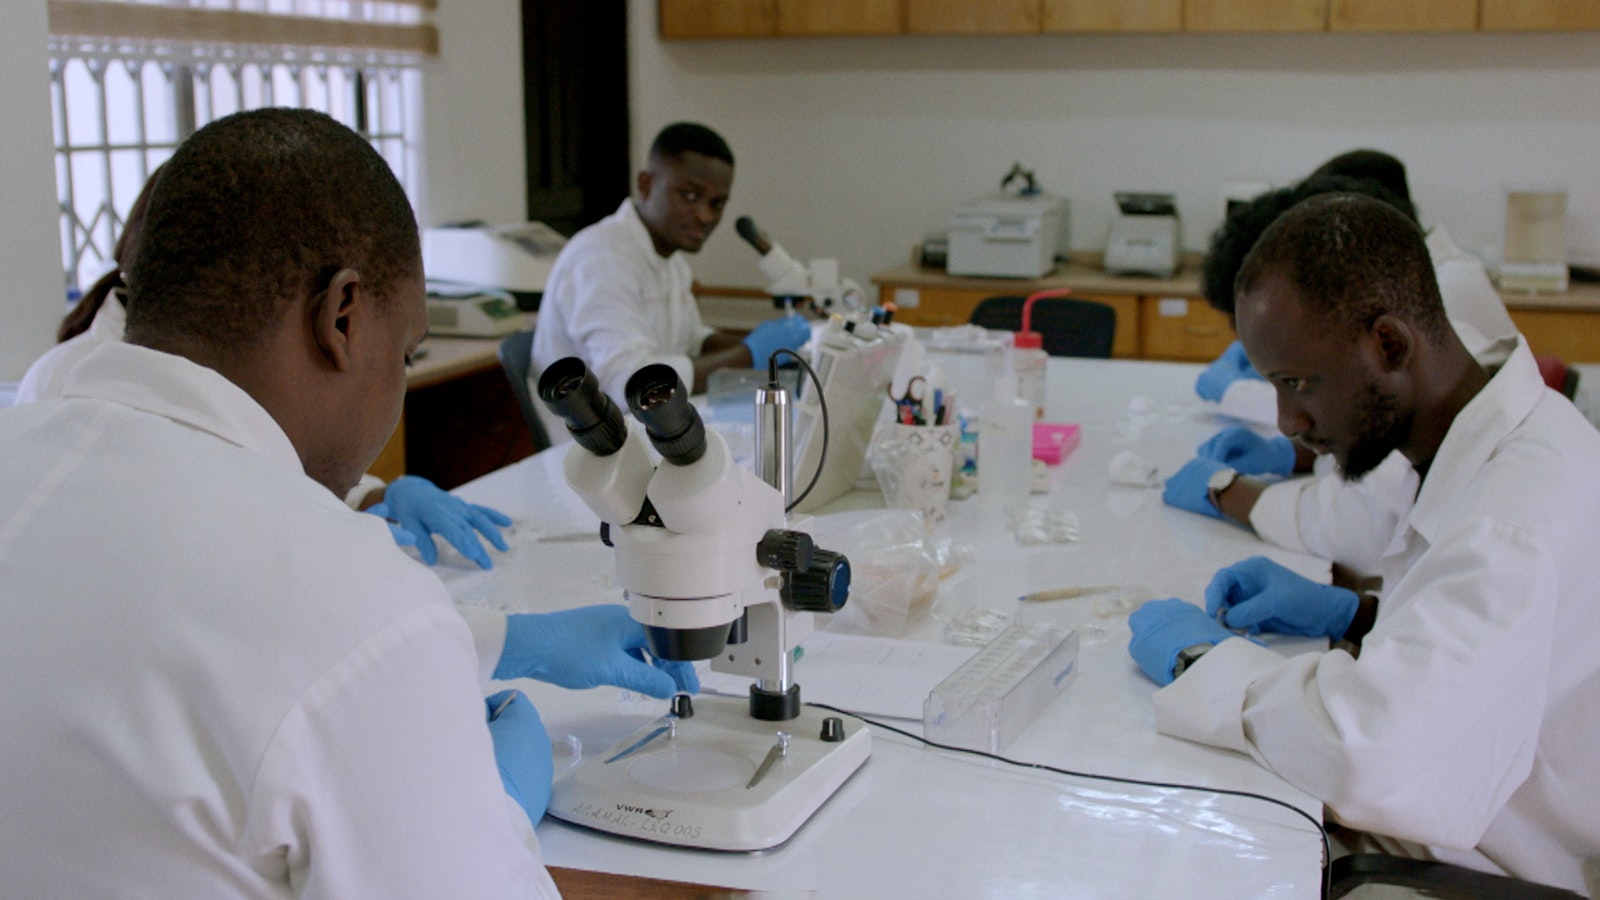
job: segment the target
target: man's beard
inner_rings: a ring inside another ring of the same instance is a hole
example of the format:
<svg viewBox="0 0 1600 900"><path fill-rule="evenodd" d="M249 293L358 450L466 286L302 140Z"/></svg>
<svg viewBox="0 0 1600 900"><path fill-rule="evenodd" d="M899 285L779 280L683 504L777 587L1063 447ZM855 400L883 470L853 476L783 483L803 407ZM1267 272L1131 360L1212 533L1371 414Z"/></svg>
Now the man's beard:
<svg viewBox="0 0 1600 900"><path fill-rule="evenodd" d="M1363 430L1352 442L1340 466L1343 479L1348 482L1358 481L1376 468L1393 452L1403 444L1411 426L1411 418L1401 412L1398 401L1393 394L1384 392L1377 384L1368 384L1364 390Z"/></svg>

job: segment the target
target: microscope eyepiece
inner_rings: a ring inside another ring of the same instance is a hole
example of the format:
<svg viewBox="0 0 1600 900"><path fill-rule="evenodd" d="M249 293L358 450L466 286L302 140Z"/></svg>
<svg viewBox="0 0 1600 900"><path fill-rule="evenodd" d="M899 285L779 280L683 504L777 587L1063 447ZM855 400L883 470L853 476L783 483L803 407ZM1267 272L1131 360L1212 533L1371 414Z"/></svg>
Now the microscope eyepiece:
<svg viewBox="0 0 1600 900"><path fill-rule="evenodd" d="M631 412L643 424L652 443L668 463L676 465L690 465L702 457L706 447L705 429L698 412L689 401L689 392L684 386L675 369L665 364L654 364L638 370L627 382L624 393Z"/></svg>
<svg viewBox="0 0 1600 900"><path fill-rule="evenodd" d="M576 357L566 357L554 363L541 374L536 391L542 402L565 422L569 432L579 445L601 457L608 456L620 449L626 440L627 428L624 417L613 401L599 389L597 380L582 360Z"/></svg>

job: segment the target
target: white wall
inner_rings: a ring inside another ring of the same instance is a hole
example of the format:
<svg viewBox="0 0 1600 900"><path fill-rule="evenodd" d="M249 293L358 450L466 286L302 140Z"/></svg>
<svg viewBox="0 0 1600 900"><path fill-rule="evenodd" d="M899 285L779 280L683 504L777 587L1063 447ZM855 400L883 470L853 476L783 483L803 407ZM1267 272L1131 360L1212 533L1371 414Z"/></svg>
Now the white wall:
<svg viewBox="0 0 1600 900"><path fill-rule="evenodd" d="M0 381L18 381L30 362L53 343L56 325L67 309L60 263L61 249L56 213L47 50L48 28L45 0L7 6L6 25L0 29L0 70L7 88L0 91L0 149L0 249L0 349Z"/></svg>
<svg viewBox="0 0 1600 900"><path fill-rule="evenodd" d="M728 219L748 213L796 257L835 256L857 281L905 261L926 232L943 228L957 203L994 191L1013 161L1034 168L1044 189L1070 197L1072 246L1080 250L1102 249L1117 189L1176 192L1188 247L1200 251L1221 216L1220 183L1231 179L1292 182L1335 153L1365 145L1389 151L1407 162L1413 194L1425 223L1444 223L1466 248L1482 251L1498 248L1507 183L1555 183L1570 191L1567 236L1571 261L1600 262L1600 34L1454 35L1111 36L921 37L660 42L654 0L629 0L634 160L658 129L674 119L700 120L724 133L739 160ZM699 279L716 284L760 284L752 252L725 227L695 262Z"/></svg>

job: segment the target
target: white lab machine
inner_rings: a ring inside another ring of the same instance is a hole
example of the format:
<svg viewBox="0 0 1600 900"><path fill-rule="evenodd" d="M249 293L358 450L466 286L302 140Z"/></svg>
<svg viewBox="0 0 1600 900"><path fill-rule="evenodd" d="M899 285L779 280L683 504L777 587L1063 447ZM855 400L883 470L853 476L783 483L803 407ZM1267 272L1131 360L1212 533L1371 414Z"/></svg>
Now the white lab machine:
<svg viewBox="0 0 1600 900"><path fill-rule="evenodd" d="M1066 199L1040 193L1019 195L1002 193L965 203L952 214L947 243L946 271L953 275L1022 278L1037 278L1054 270L1057 251L1067 245L1068 203Z"/></svg>
<svg viewBox="0 0 1600 900"><path fill-rule="evenodd" d="M422 232L422 246L425 270L428 280L482 288L493 288L511 293L526 311L535 308L558 254L566 242L566 238L541 221L503 224L476 223L429 228Z"/></svg>
<svg viewBox="0 0 1600 900"><path fill-rule="evenodd" d="M430 281L427 286L426 307L429 334L443 336L484 337L500 337L522 330L527 318L520 309L514 296L507 292L488 288L474 288L451 283Z"/></svg>
<svg viewBox="0 0 1600 900"><path fill-rule="evenodd" d="M777 300L808 300L815 311L823 315L863 310L866 296L858 283L840 275L838 260L834 258L816 258L802 265L756 226L750 216L740 216L735 223L736 232L760 254L759 268L768 280L766 292ZM757 361L758 369L762 361Z"/></svg>
<svg viewBox="0 0 1600 900"><path fill-rule="evenodd" d="M1180 222L1174 196L1170 194L1119 192L1114 195L1119 210L1110 227L1103 263L1107 273L1115 275L1144 275L1165 278L1171 277L1179 268L1182 251Z"/></svg>
<svg viewBox="0 0 1600 900"><path fill-rule="evenodd" d="M574 824L646 841L707 849L749 851L783 844L860 767L870 753L871 736L865 725L802 707L792 670L794 648L812 629L812 615L842 608L849 586L849 562L840 554L817 548L807 533L789 527L782 490L736 465L722 436L705 428L675 370L665 365L648 366L630 377L624 392L636 422L627 421L580 359L566 358L547 367L538 384L538 397L565 422L575 442L563 462L566 481L600 520L602 539L615 550L616 570L632 617L644 625L653 656L678 660L710 659L712 670L754 678L748 702L727 697L678 695L665 716L582 762L554 785L549 814Z"/></svg>

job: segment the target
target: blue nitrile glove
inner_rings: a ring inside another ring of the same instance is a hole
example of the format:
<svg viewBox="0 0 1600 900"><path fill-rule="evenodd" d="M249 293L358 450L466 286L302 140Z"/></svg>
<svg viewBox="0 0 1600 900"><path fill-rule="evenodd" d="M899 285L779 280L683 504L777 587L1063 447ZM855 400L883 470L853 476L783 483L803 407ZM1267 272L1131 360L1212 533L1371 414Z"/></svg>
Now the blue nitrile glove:
<svg viewBox="0 0 1600 900"><path fill-rule="evenodd" d="M1128 621L1133 633L1128 646L1129 653L1145 674L1163 687L1174 681L1173 670L1180 651L1197 644L1211 643L1216 644L1235 636L1197 606L1178 598L1147 601L1130 615Z"/></svg>
<svg viewBox="0 0 1600 900"><path fill-rule="evenodd" d="M741 341L751 352L755 369L765 368L771 355L781 349L796 350L811 339L811 328L803 317L792 314L760 323Z"/></svg>
<svg viewBox="0 0 1600 900"><path fill-rule="evenodd" d="M1296 460L1296 450L1293 442L1285 436L1264 437L1245 426L1230 426L1223 429L1199 446L1196 455L1218 461L1245 474L1289 475L1293 473Z"/></svg>
<svg viewBox="0 0 1600 900"><path fill-rule="evenodd" d="M655 659L652 664L645 657L646 636L642 625L632 619L622 604L602 604L543 614L509 614L505 644L493 676L497 679L530 677L575 690L610 684L664 699L679 691L698 692L699 684L692 663Z"/></svg>
<svg viewBox="0 0 1600 900"><path fill-rule="evenodd" d="M1236 340L1229 345L1220 356L1203 371L1196 381L1196 392L1203 399L1219 403L1229 383L1243 378L1261 378L1250 363L1240 342Z"/></svg>
<svg viewBox="0 0 1600 900"><path fill-rule="evenodd" d="M415 546L417 542L416 536L393 521L388 519L389 513L388 507L381 503L373 506L365 511L384 519L396 544L403 547Z"/></svg>
<svg viewBox="0 0 1600 900"><path fill-rule="evenodd" d="M1337 641L1345 634L1359 607L1359 597L1350 590L1314 582L1264 557L1255 556L1218 571L1205 591L1207 611L1214 617L1223 611L1223 621L1228 627L1248 629L1251 633L1272 632L1310 636L1325 636Z"/></svg>
<svg viewBox="0 0 1600 900"><path fill-rule="evenodd" d="M1223 518L1223 513L1210 501L1208 481L1215 472L1232 467L1224 463L1198 455L1166 481L1162 496L1165 503L1176 507L1216 518Z"/></svg>
<svg viewBox="0 0 1600 900"><path fill-rule="evenodd" d="M509 549L499 529L513 524L511 518L491 508L468 503L444 491L427 479L415 476L401 476L386 487L383 501L369 510L394 521L415 536L415 543L425 563L432 566L438 562L438 551L430 535L437 534L443 537L463 555L484 569L492 568L492 562L478 538L479 533L501 552Z"/></svg>
<svg viewBox="0 0 1600 900"><path fill-rule="evenodd" d="M545 727L536 709L520 691L506 690L485 699L489 717L488 724L497 764L506 792L524 809L532 823L537 825L548 807L554 770L552 747ZM511 702L502 709L502 705L509 697Z"/></svg>

